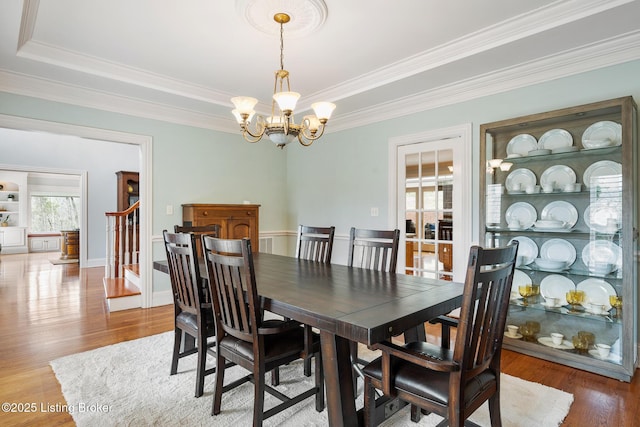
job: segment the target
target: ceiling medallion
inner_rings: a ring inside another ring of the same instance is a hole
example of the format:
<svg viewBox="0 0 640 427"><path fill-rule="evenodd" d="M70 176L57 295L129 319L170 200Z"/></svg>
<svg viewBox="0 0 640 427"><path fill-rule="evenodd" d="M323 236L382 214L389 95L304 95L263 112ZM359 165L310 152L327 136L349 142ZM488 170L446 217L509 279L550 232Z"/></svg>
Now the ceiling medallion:
<svg viewBox="0 0 640 427"><path fill-rule="evenodd" d="M237 12L245 21L258 30L264 33L272 35L277 35L279 31L278 27L273 25L273 17L278 13L284 13L291 17L290 21L287 25L287 35L294 37L304 36L316 31L324 24L327 16L327 7L323 0L236 0L236 8Z"/></svg>

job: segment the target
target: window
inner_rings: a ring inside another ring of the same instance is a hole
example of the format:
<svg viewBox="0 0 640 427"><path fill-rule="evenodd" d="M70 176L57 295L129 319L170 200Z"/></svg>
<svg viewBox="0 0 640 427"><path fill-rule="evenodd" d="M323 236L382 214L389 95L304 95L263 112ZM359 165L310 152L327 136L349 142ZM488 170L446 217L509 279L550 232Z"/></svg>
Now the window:
<svg viewBox="0 0 640 427"><path fill-rule="evenodd" d="M30 223L30 232L34 233L55 232L63 230L71 230L78 229L80 225L80 197L72 196L42 196L32 195L30 199L31 214Z"/></svg>

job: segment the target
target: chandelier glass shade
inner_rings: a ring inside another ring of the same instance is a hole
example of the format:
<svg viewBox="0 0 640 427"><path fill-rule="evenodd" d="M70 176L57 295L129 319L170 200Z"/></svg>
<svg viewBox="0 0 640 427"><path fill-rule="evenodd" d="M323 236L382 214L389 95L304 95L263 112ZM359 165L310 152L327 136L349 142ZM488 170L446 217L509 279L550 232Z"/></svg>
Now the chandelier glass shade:
<svg viewBox="0 0 640 427"><path fill-rule="evenodd" d="M304 116L300 124L295 124L294 111L297 102L300 97L299 93L291 91L288 71L283 68L283 32L284 24L290 21L289 14L279 13L274 16L274 20L280 24L280 69L276 71L272 101L271 115L266 118L256 113L255 109L258 99L251 97L241 96L230 98L235 108L232 112L240 126L244 139L250 142L257 142L266 134L272 142L281 148L296 139L304 146L308 146L323 135L326 124L335 108L335 104L327 102L318 102L311 105L315 114Z"/></svg>

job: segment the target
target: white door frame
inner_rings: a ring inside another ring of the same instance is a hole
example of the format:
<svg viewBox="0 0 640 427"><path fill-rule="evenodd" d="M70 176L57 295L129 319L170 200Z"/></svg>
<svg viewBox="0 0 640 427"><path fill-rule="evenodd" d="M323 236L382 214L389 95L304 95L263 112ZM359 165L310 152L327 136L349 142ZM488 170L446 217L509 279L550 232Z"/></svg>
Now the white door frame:
<svg viewBox="0 0 640 427"><path fill-rule="evenodd" d="M388 197L389 226L396 228L398 223L398 208L397 204L398 196L398 147L406 145L451 139L462 145L463 156L454 159L453 175L461 185L456 190L467 196L462 197L462 214L456 212L456 231L454 235L454 244L458 247L467 248L463 251L454 251L454 260L453 277L454 281L463 282L466 271L467 251L473 241L472 230L473 217L472 210L473 189L472 184L472 125L470 123L461 125L390 138L388 145L389 172ZM402 253L405 246L405 234L401 233L402 238L400 243ZM404 258L399 258L400 265L404 265ZM405 271L399 265L398 271Z"/></svg>
<svg viewBox="0 0 640 427"><path fill-rule="evenodd" d="M0 114L0 127L18 130L47 132L62 135L76 136L84 139L105 141L135 145L139 146L140 154L140 197L141 201L140 210L140 266L141 304L143 308L151 307L153 294L151 281L152 275L152 242L151 227L152 221L151 206L153 206L152 197L152 137L147 135L141 135L116 131L21 117ZM82 190L83 204L82 211L83 225L86 230L87 212L87 187L85 182ZM87 237L85 232L81 237L81 248L87 248ZM81 250L81 267L87 264L86 249L83 254Z"/></svg>

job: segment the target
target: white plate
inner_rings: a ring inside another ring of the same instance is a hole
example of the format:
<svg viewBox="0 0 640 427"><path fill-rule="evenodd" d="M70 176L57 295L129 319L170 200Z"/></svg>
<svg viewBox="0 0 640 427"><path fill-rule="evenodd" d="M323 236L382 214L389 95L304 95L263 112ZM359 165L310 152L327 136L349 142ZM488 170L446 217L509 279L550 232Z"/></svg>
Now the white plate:
<svg viewBox="0 0 640 427"><path fill-rule="evenodd" d="M570 167L563 165L555 165L546 169L542 174L540 178L540 183L542 187L550 185L557 190L563 190L566 184L576 184L576 174Z"/></svg>
<svg viewBox="0 0 640 427"><path fill-rule="evenodd" d="M519 221L521 225L520 229L525 229L530 227L534 224L537 219L537 212L534 207L530 204L526 202L516 202L509 206L506 211L505 215L505 219L508 225L515 220Z"/></svg>
<svg viewBox="0 0 640 427"><path fill-rule="evenodd" d="M568 292L576 289L575 283L565 276L554 274L546 276L540 283L540 293L545 299L550 298L558 298L560 302L560 305L567 305L566 294Z"/></svg>
<svg viewBox="0 0 640 427"><path fill-rule="evenodd" d="M601 148L608 146L617 146L621 145L622 130L622 126L616 122L608 121L600 121L602 122L597 122L588 127L584 132L582 136L582 144L585 149Z"/></svg>
<svg viewBox="0 0 640 427"><path fill-rule="evenodd" d="M525 188L529 185L535 186L537 179L535 174L531 170L524 168L520 168L511 172L507 177L505 181L505 185L506 189L510 192L523 192Z"/></svg>
<svg viewBox="0 0 640 427"><path fill-rule="evenodd" d="M593 350L589 350L589 354L594 357L598 359L608 361L610 362L621 363L621 357L618 355L611 353L606 357L605 358L601 357L597 350L595 349L591 349Z"/></svg>
<svg viewBox="0 0 640 427"><path fill-rule="evenodd" d="M516 299L520 297L518 288L519 286L530 285L532 284L532 280L527 274L520 270L516 269L514 271L514 276L512 282L511 295L511 299Z"/></svg>
<svg viewBox="0 0 640 427"><path fill-rule="evenodd" d="M520 134L512 138L507 145L506 150L508 156L512 155L517 154L521 156L527 156L529 151L534 150L538 148L538 143L535 137L529 134Z"/></svg>
<svg viewBox="0 0 640 427"><path fill-rule="evenodd" d="M622 269L622 249L616 244L607 240L596 240L588 243L584 248L582 252L582 261L586 267L593 263L612 264L616 265L617 269Z"/></svg>
<svg viewBox="0 0 640 427"><path fill-rule="evenodd" d="M607 220L611 218L617 220L617 230L621 228L622 217L621 208L619 205L618 207L603 203L595 203L586 207L583 216L585 223L590 229L600 233L610 233L611 231L607 226Z"/></svg>
<svg viewBox="0 0 640 427"><path fill-rule="evenodd" d="M543 208L540 216L542 220L557 220L565 222L566 224L565 228L571 228L577 223L578 217L578 213L576 208L571 203L563 201L555 201L548 204Z"/></svg>
<svg viewBox="0 0 640 427"><path fill-rule="evenodd" d="M538 337L538 342L546 346L558 349L567 350L573 349L574 348L573 344L569 341L567 340L563 340L563 341L560 345L553 343L553 342L551 337L540 337L539 339Z"/></svg>
<svg viewBox="0 0 640 427"><path fill-rule="evenodd" d="M574 263L576 259L576 249L571 243L563 239L556 238L548 240L543 243L540 249L540 257L549 260L566 262L568 267Z"/></svg>
<svg viewBox="0 0 640 427"><path fill-rule="evenodd" d="M538 255L538 247L536 243L531 239L525 236L518 236L511 239L508 243L510 243L515 240L519 241L516 266L528 265L536 259Z"/></svg>
<svg viewBox="0 0 640 427"><path fill-rule="evenodd" d="M552 150L558 148L569 147L573 145L573 138L571 134L567 131L563 129L553 129L544 133L540 138L538 142L538 149L548 149Z"/></svg>
<svg viewBox="0 0 640 427"><path fill-rule="evenodd" d="M599 177L601 182L595 184L610 186L617 184L621 187L622 164L616 162L607 160L603 160L594 163L585 170L583 174L583 184L588 188L592 187L591 179L595 180ZM605 179L604 176L612 176L616 178Z"/></svg>
<svg viewBox="0 0 640 427"><path fill-rule="evenodd" d="M586 307L592 304L600 304L604 305L604 309L608 311L612 308L609 302L609 296L616 296L617 294L614 288L607 282L601 279L590 278L578 283L576 290L581 290L585 292L585 299L582 305Z"/></svg>

